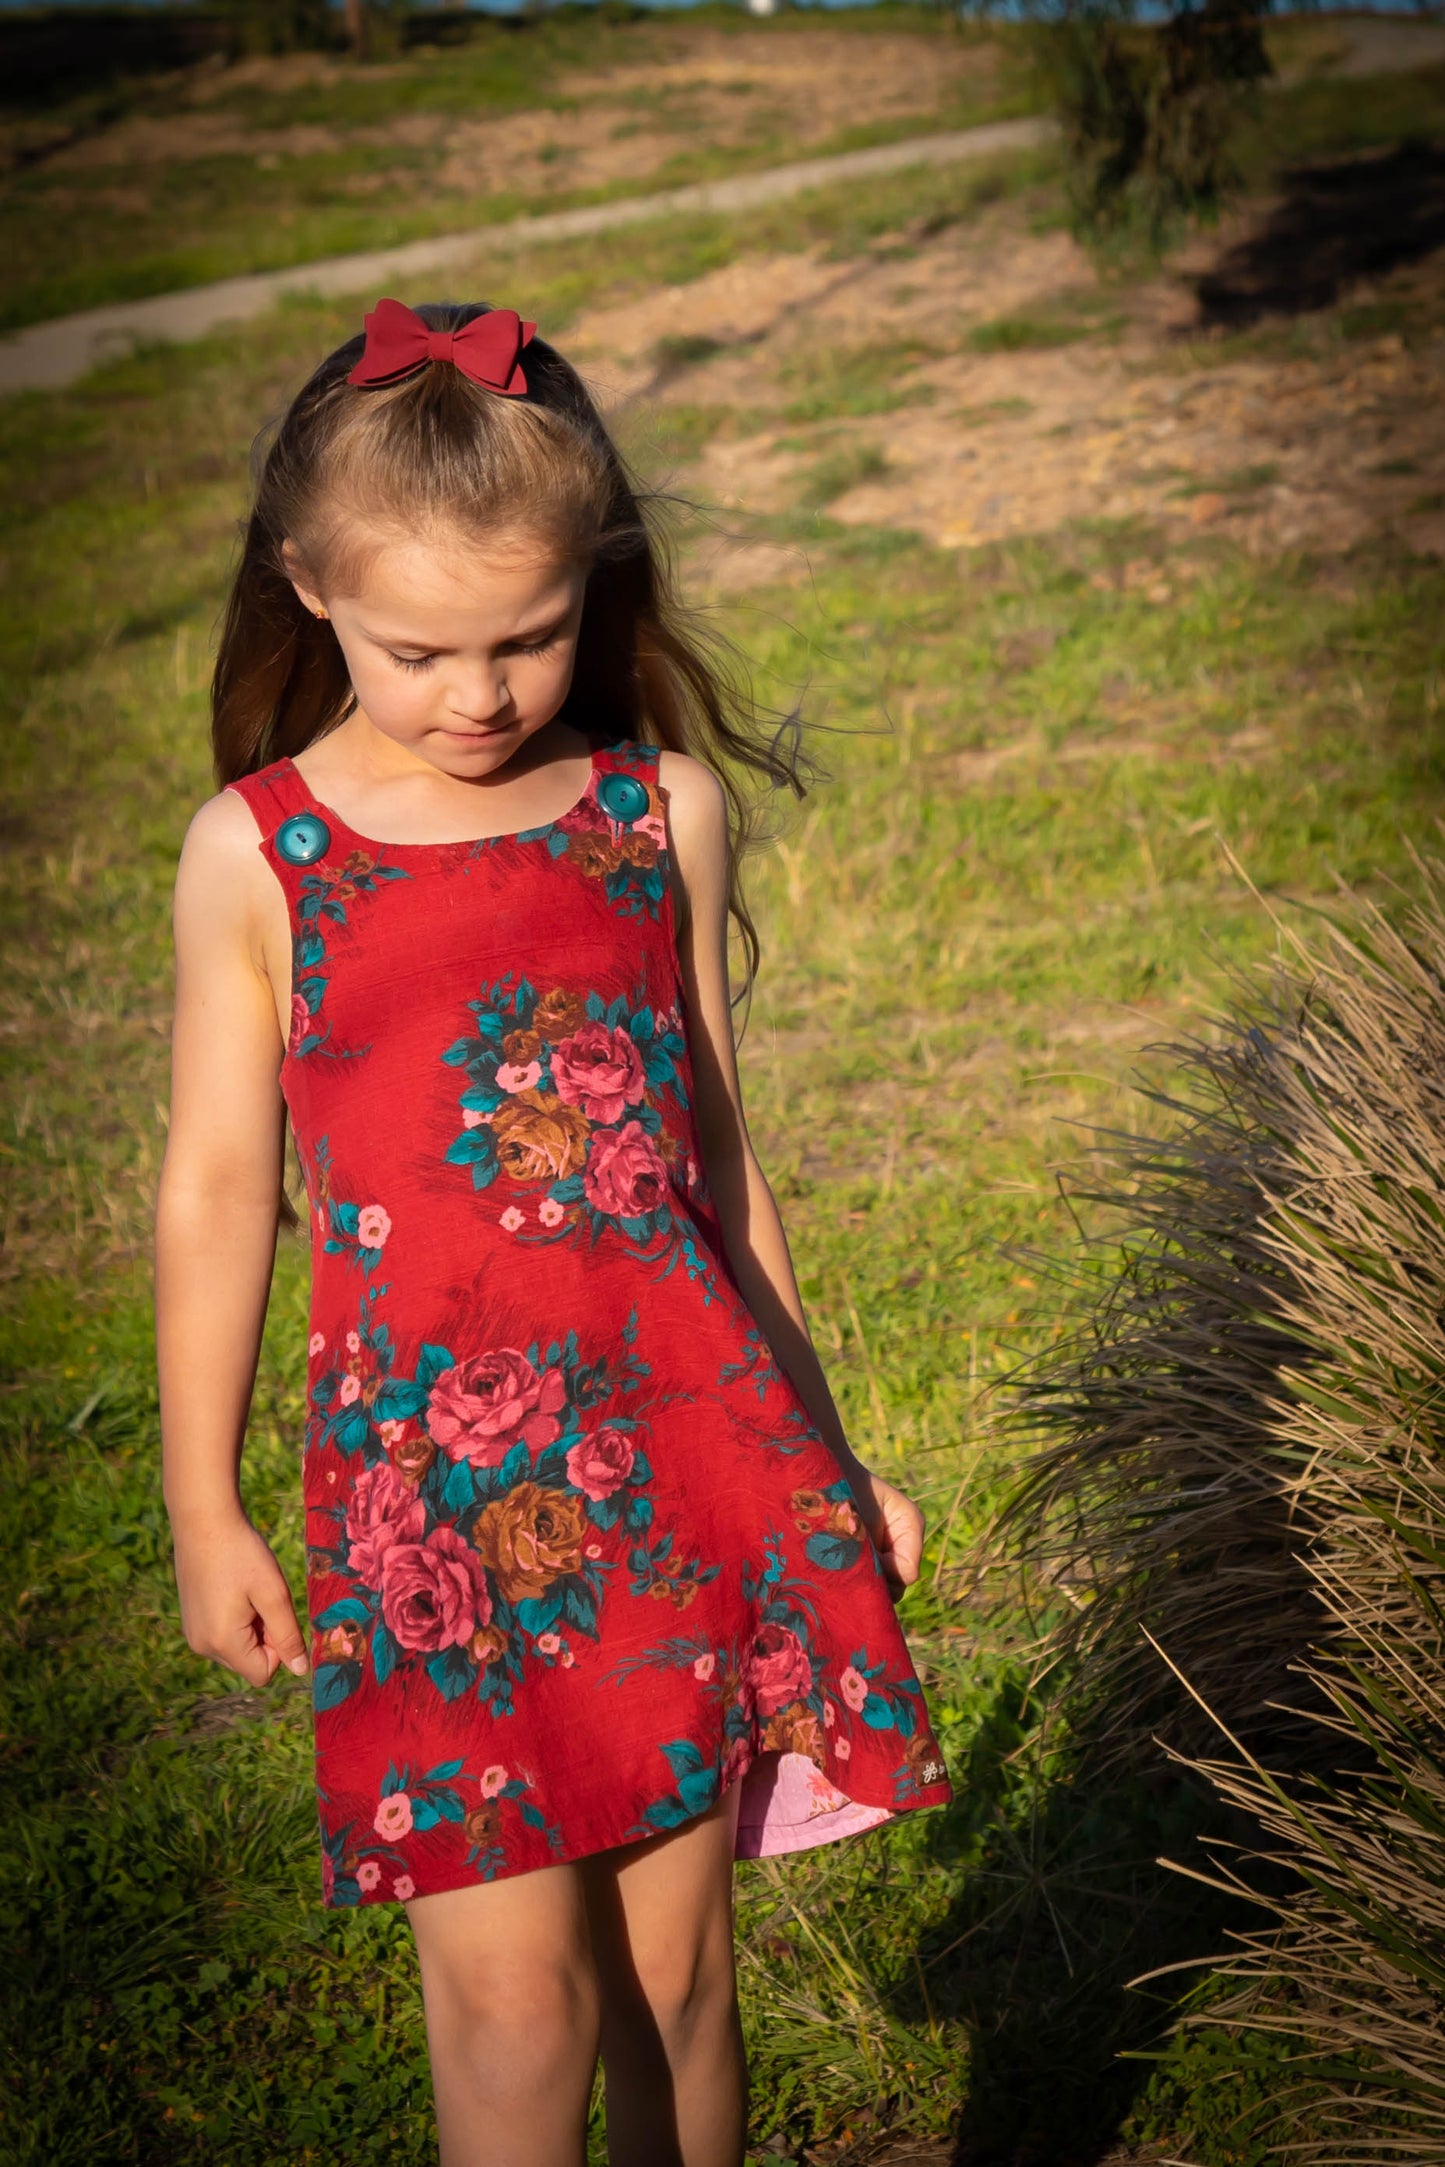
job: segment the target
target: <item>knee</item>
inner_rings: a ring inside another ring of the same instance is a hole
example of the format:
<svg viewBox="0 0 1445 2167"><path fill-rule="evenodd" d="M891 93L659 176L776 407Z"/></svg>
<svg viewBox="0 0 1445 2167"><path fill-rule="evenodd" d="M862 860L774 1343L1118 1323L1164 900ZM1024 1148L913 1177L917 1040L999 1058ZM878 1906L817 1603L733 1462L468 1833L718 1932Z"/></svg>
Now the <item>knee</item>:
<svg viewBox="0 0 1445 2167"><path fill-rule="evenodd" d="M638 1986L661 2040L670 2051L684 2049L693 2036L727 2026L734 2021L736 2005L734 1956L730 1927L725 1931L717 1925L697 1938L684 1936L632 1951Z"/></svg>
<svg viewBox="0 0 1445 2167"><path fill-rule="evenodd" d="M429 2020L516 2072L519 2078L544 2079L548 2068L573 2060L579 2048L596 2040L598 1995L595 1976L587 1952L580 1950L565 1956L520 1953L499 1961L494 1952L485 1957L456 1957L422 1972Z"/></svg>

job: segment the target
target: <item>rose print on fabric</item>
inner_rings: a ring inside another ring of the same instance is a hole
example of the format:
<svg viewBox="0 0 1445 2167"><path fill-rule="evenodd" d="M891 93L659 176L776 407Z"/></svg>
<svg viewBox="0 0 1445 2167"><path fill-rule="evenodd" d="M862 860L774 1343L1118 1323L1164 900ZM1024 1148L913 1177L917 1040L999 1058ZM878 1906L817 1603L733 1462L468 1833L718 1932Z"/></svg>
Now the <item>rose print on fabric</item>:
<svg viewBox="0 0 1445 2167"><path fill-rule="evenodd" d="M597 775L583 801L547 841L551 854L588 878L601 881L609 903L623 917L659 919L666 889L666 823L662 797L654 779L656 756L654 749L620 744L612 749L613 771Z"/></svg>
<svg viewBox="0 0 1445 2167"><path fill-rule="evenodd" d="M679 1138L690 1113L683 1071L685 1045L677 1008L658 1012L641 986L630 999L560 986L543 989L511 976L488 985L470 1005L477 1029L449 1046L442 1059L467 1074L460 1100L461 1128L445 1155L449 1164L469 1170L475 1191L504 1193L498 1218L503 1230L529 1242L619 1236L665 1275L679 1264L715 1299L711 1260L699 1243L687 1200L703 1193L699 1164Z"/></svg>
<svg viewBox="0 0 1445 2167"><path fill-rule="evenodd" d="M543 829L477 844L378 846L350 833L284 758L238 781L290 914L296 1030L281 1076L310 1199L311 1267L302 1470L323 1901L343 1905L389 1902L522 1872L681 1824L764 1761L739 1824L741 1848L788 1849L811 1814L837 1817L840 1796L865 1816L939 1802L948 1785L880 1568L847 1487L729 1271L701 1165L655 748L599 744L581 803ZM300 814L335 837L318 862L295 864L275 839Z"/></svg>
<svg viewBox="0 0 1445 2167"><path fill-rule="evenodd" d="M369 1052L369 1045L340 1048L331 1044L331 1027L322 1015L328 981L327 926L348 924L347 905L374 895L382 884L409 879L403 868L385 863L381 855L353 849L338 866L322 862L300 880L292 947L292 1004L287 1056L295 1061L316 1053L352 1057Z"/></svg>
<svg viewBox="0 0 1445 2167"><path fill-rule="evenodd" d="M445 1701L469 1692L504 1714L528 1663L574 1661L570 1634L596 1640L608 1576L623 1570L631 1592L653 1594L683 1609L722 1568L679 1549L670 1530L654 1536L646 1435L648 1366L635 1354L636 1312L624 1329L622 1355L584 1362L576 1332L543 1348L494 1348L459 1357L437 1343L423 1343L405 1375L389 1329L372 1315L382 1288L364 1296L346 1368L331 1367L313 1385L312 1463L332 1450L364 1459L344 1504L314 1506L307 1568L343 1576L350 1587L317 1615L313 1693L318 1709L340 1705L358 1689L368 1664L376 1684L384 1684L400 1663L417 1663Z"/></svg>
<svg viewBox="0 0 1445 2167"><path fill-rule="evenodd" d="M561 1834L529 1796L531 1781L497 1764L473 1774L466 1758L454 1758L415 1773L407 1763L388 1765L368 1828L353 1819L340 1827L328 1828L328 1795L320 1793L323 1893L326 1903L340 1907L358 1904L379 1893L404 1902L416 1893L414 1877L407 1869L415 1838L445 1823L456 1824L466 1844L466 1862L482 1880L492 1880L506 1861L506 1821L513 1815L542 1835L554 1856L563 1853Z"/></svg>
<svg viewBox="0 0 1445 2167"><path fill-rule="evenodd" d="M432 1386L424 1418L429 1436L455 1460L465 1460L476 1466L499 1466L518 1439L535 1448L552 1443L560 1433L559 1413L566 1403L566 1384L560 1369L539 1370L515 1349L498 1349L445 1369Z"/></svg>

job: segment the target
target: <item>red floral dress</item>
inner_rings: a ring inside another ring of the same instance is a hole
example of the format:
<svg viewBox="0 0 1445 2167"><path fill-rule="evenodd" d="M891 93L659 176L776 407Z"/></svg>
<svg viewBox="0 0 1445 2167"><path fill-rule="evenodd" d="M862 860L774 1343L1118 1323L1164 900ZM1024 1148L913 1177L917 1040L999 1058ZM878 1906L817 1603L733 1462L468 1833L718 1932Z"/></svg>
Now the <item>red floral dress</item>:
<svg viewBox="0 0 1445 2167"><path fill-rule="evenodd" d="M547 826L467 844L379 845L351 831L284 758L238 783L290 908L293 1020L280 1074L314 1221L304 1489L323 1902L396 1901L571 1859L683 1824L740 1781L739 1854L795 1850L951 1797L948 1778L877 1558L838 1469L751 1317L728 1266L699 1155L656 749L627 741L597 749L582 799Z"/></svg>

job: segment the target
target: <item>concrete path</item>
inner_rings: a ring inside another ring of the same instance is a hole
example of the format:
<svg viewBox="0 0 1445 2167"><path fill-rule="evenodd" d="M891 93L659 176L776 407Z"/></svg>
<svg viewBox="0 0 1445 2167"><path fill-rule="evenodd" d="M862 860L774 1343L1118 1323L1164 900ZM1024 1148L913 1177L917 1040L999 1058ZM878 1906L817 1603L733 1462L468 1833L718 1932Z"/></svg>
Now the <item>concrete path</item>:
<svg viewBox="0 0 1445 2167"><path fill-rule="evenodd" d="M531 217L379 250L323 259L293 268L244 276L165 295L95 308L33 326L0 340L0 392L68 385L98 363L130 350L137 341L183 341L204 336L219 325L259 315L286 293L377 295L474 259L485 251L519 249L539 243L605 233L659 218L741 212L836 182L882 175L920 165L945 165L1038 147L1056 137L1055 123L1043 118L1022 118L820 158L691 186Z"/></svg>

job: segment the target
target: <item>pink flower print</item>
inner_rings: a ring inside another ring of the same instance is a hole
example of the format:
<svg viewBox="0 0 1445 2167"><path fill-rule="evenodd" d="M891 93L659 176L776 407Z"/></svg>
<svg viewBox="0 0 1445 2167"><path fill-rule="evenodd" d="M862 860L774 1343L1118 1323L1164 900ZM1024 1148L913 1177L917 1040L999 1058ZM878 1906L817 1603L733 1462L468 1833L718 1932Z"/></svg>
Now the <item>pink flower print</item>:
<svg viewBox="0 0 1445 2167"><path fill-rule="evenodd" d="M326 1344L325 1335L319 1331L312 1333L308 1345L309 1357L314 1358L323 1352Z"/></svg>
<svg viewBox="0 0 1445 2167"><path fill-rule="evenodd" d="M423 1543L390 1543L383 1552L381 1578L382 1614L397 1644L411 1651L432 1652L463 1644L491 1617L491 1604L480 1556L452 1527L442 1525Z"/></svg>
<svg viewBox="0 0 1445 2167"><path fill-rule="evenodd" d="M851 1757L851 1743L846 1737L840 1735L834 1743L834 1749L838 1758L843 1761Z"/></svg>
<svg viewBox="0 0 1445 2167"><path fill-rule="evenodd" d="M805 1778L811 1801L809 1813L810 1818L815 1814L836 1809L843 1801L841 1795L822 1771L810 1762Z"/></svg>
<svg viewBox="0 0 1445 2167"><path fill-rule="evenodd" d="M365 1892L371 1891L379 1885L381 1878L381 1866L378 1861L372 1859L364 1861L358 1866L355 1877L359 1888Z"/></svg>
<svg viewBox="0 0 1445 2167"><path fill-rule="evenodd" d="M613 1494L627 1479L633 1467L635 1451L629 1436L616 1428L604 1428L580 1438L568 1452L566 1466L569 1481L595 1503Z"/></svg>
<svg viewBox="0 0 1445 2167"><path fill-rule="evenodd" d="M660 850L665 848L667 839L665 823L662 817L655 813L651 812L633 823L633 832L645 835L651 839Z"/></svg>
<svg viewBox="0 0 1445 2167"><path fill-rule="evenodd" d="M485 1770L480 1779L480 1791L483 1799L488 1800L496 1798L507 1784L508 1773L505 1767L499 1764L494 1764Z"/></svg>
<svg viewBox="0 0 1445 2167"><path fill-rule="evenodd" d="M562 1667L572 1667L575 1660L572 1648L564 1644L561 1649L559 1659Z"/></svg>
<svg viewBox="0 0 1445 2167"><path fill-rule="evenodd" d="M381 1249L390 1233L393 1224L388 1213L379 1204L362 1207L358 1214L357 1235L360 1245L367 1248Z"/></svg>
<svg viewBox="0 0 1445 2167"><path fill-rule="evenodd" d="M812 1665L805 1648L793 1629L774 1623L765 1623L758 1629L744 1657L742 1672L754 1695L759 1714L767 1716L783 1705L804 1695L812 1688Z"/></svg>
<svg viewBox="0 0 1445 2167"><path fill-rule="evenodd" d="M369 1586L380 1587L385 1553L393 1543L419 1544L423 1538L426 1516L425 1505L389 1462L382 1462L358 1474L345 1516L351 1570Z"/></svg>
<svg viewBox="0 0 1445 2167"><path fill-rule="evenodd" d="M291 1018L287 1050L294 1054L301 1043L309 1033L311 1018L305 999L299 994L293 994L291 1002Z"/></svg>
<svg viewBox="0 0 1445 2167"><path fill-rule="evenodd" d="M345 1344L348 1352L355 1354L360 1351L361 1343L359 1333L354 1330L347 1332L345 1338Z"/></svg>
<svg viewBox="0 0 1445 2167"><path fill-rule="evenodd" d="M540 1080L541 1072L540 1062L533 1060L523 1065L504 1063L498 1066L495 1078L500 1089L509 1094L534 1089Z"/></svg>
<svg viewBox="0 0 1445 2167"><path fill-rule="evenodd" d="M453 1459L487 1467L499 1465L517 1440L537 1449L553 1442L561 1432L556 1416L565 1404L565 1382L560 1369L541 1373L516 1349L501 1348L461 1362L437 1377L430 1394L425 1422L431 1438Z"/></svg>
<svg viewBox="0 0 1445 2167"><path fill-rule="evenodd" d="M544 1227L551 1228L560 1224L565 1217L564 1207L554 1198L546 1197L538 1207L538 1219Z"/></svg>
<svg viewBox="0 0 1445 2167"><path fill-rule="evenodd" d="M338 1398L342 1406L352 1405L359 1399L361 1392L360 1378L354 1374L349 1373L342 1379L339 1389Z"/></svg>
<svg viewBox="0 0 1445 2167"><path fill-rule="evenodd" d="M510 1206L501 1214L499 1224L505 1231L514 1232L520 1229L525 1222L523 1213L516 1206Z"/></svg>
<svg viewBox="0 0 1445 2167"><path fill-rule="evenodd" d="M409 1796L404 1792L394 1792L381 1799L374 1817L374 1830L386 1840L397 1840L410 1832L413 1826L413 1811Z"/></svg>
<svg viewBox="0 0 1445 2167"><path fill-rule="evenodd" d="M823 1711L825 1728L833 1728L836 1723L836 1712L833 1702L825 1698Z"/></svg>
<svg viewBox="0 0 1445 2167"><path fill-rule="evenodd" d="M716 1662L714 1653L709 1651L698 1656L693 1665L693 1675L700 1681L707 1682L714 1674Z"/></svg>
<svg viewBox="0 0 1445 2167"><path fill-rule="evenodd" d="M843 1698L849 1707L856 1712L861 1710L867 1698L869 1689L866 1681L854 1666L850 1665L845 1667L840 1676L839 1683Z"/></svg>
<svg viewBox="0 0 1445 2167"><path fill-rule="evenodd" d="M654 1141L636 1120L629 1120L618 1130L595 1130L590 1138L584 1177L585 1194L594 1208L605 1215L624 1218L642 1217L659 1207L667 1192L667 1169Z"/></svg>
<svg viewBox="0 0 1445 2167"><path fill-rule="evenodd" d="M413 1897L415 1893L414 1881L410 1875L403 1874L395 1878L392 1887L392 1893L397 1900L406 1901Z"/></svg>
<svg viewBox="0 0 1445 2167"><path fill-rule="evenodd" d="M488 1117L484 1112L478 1109L470 1107L463 1107L461 1116L463 1127L469 1129L486 1124Z"/></svg>
<svg viewBox="0 0 1445 2167"><path fill-rule="evenodd" d="M590 1120L609 1123L617 1121L628 1107L639 1105L645 1094L646 1080L641 1058L631 1034L621 1027L612 1028L590 1020L553 1049L551 1067L554 1084L563 1103L579 1106Z"/></svg>
<svg viewBox="0 0 1445 2167"><path fill-rule="evenodd" d="M548 1631L536 1636L535 1645L540 1652L550 1655L559 1653L562 1645L560 1638L555 1632Z"/></svg>
<svg viewBox="0 0 1445 2167"><path fill-rule="evenodd" d="M599 1559L603 1554L601 1545L597 1543L590 1543L586 1546L584 1554L588 1559Z"/></svg>

